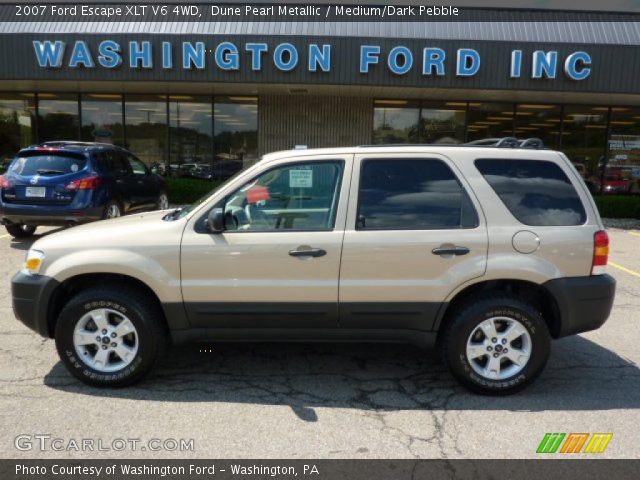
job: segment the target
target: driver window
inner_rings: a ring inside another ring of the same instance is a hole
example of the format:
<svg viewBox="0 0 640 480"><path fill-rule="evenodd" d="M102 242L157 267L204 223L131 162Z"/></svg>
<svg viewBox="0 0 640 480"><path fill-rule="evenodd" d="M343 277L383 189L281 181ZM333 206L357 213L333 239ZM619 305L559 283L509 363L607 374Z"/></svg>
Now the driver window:
<svg viewBox="0 0 640 480"><path fill-rule="evenodd" d="M329 230L334 227L336 209L344 164L341 160L289 164L277 167L267 171L244 185L228 197L224 207L226 231L300 231Z"/></svg>
<svg viewBox="0 0 640 480"><path fill-rule="evenodd" d="M139 160L131 155L127 155L127 160L129 163L132 170L135 175L145 175L147 171L145 165Z"/></svg>

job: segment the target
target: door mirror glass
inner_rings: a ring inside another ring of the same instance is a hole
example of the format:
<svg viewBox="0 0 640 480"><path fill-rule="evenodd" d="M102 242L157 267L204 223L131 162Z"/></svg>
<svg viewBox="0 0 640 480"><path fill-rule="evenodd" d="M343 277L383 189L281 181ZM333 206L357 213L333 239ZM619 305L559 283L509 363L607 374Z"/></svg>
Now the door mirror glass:
<svg viewBox="0 0 640 480"><path fill-rule="evenodd" d="M222 208L213 208L209 213L207 219L207 227L210 233L221 233L225 230L224 223L224 212Z"/></svg>

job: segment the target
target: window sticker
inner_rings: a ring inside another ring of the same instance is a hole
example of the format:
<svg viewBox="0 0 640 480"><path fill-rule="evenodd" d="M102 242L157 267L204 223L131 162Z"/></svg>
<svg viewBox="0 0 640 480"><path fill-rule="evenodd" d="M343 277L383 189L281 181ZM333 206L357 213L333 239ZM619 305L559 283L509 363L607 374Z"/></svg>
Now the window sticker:
<svg viewBox="0 0 640 480"><path fill-rule="evenodd" d="M309 169L303 170L289 170L289 184L290 188L313 188L313 170Z"/></svg>
<svg viewBox="0 0 640 480"><path fill-rule="evenodd" d="M78 165L76 164L72 164L70 167L71 171L75 173L76 172L78 171Z"/></svg>

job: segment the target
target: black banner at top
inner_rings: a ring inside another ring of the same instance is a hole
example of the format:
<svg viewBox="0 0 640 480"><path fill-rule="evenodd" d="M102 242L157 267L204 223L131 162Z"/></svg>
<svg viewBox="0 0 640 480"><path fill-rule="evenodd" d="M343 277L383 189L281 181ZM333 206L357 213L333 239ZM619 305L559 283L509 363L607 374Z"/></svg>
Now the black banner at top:
<svg viewBox="0 0 640 480"><path fill-rule="evenodd" d="M20 3L0 5L0 22L255 22L440 22L530 22L597 21L628 22L640 20L640 8L628 7L623 11L615 11L616 0L609 4L611 10L603 10L600 4L594 4L595 11L563 10L562 2L553 3L556 10L513 9L518 6L525 7L531 2L515 1L500 8L502 2L492 1L474 3L450 1L424 1L406 0L397 2L339 3L318 2L313 4L291 1L286 3L276 2L230 2L218 3L194 0L181 3L146 2L100 3L83 2L73 3ZM589 2L580 2L586 8ZM629 5L620 3L620 7Z"/></svg>

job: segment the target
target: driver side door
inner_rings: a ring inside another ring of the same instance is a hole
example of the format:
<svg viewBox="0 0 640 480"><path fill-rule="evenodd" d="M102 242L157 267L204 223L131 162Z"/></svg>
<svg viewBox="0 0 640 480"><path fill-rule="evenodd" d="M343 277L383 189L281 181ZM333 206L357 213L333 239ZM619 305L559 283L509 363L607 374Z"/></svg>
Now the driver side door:
<svg viewBox="0 0 640 480"><path fill-rule="evenodd" d="M338 328L338 280L351 166L351 156L338 156L327 158L310 157L281 160L269 165L249 180L242 182L211 207L224 209L225 229L222 233L210 233L206 227L208 208L187 226L183 239L181 254L183 299L192 326L203 328L250 328L261 329Z"/></svg>

